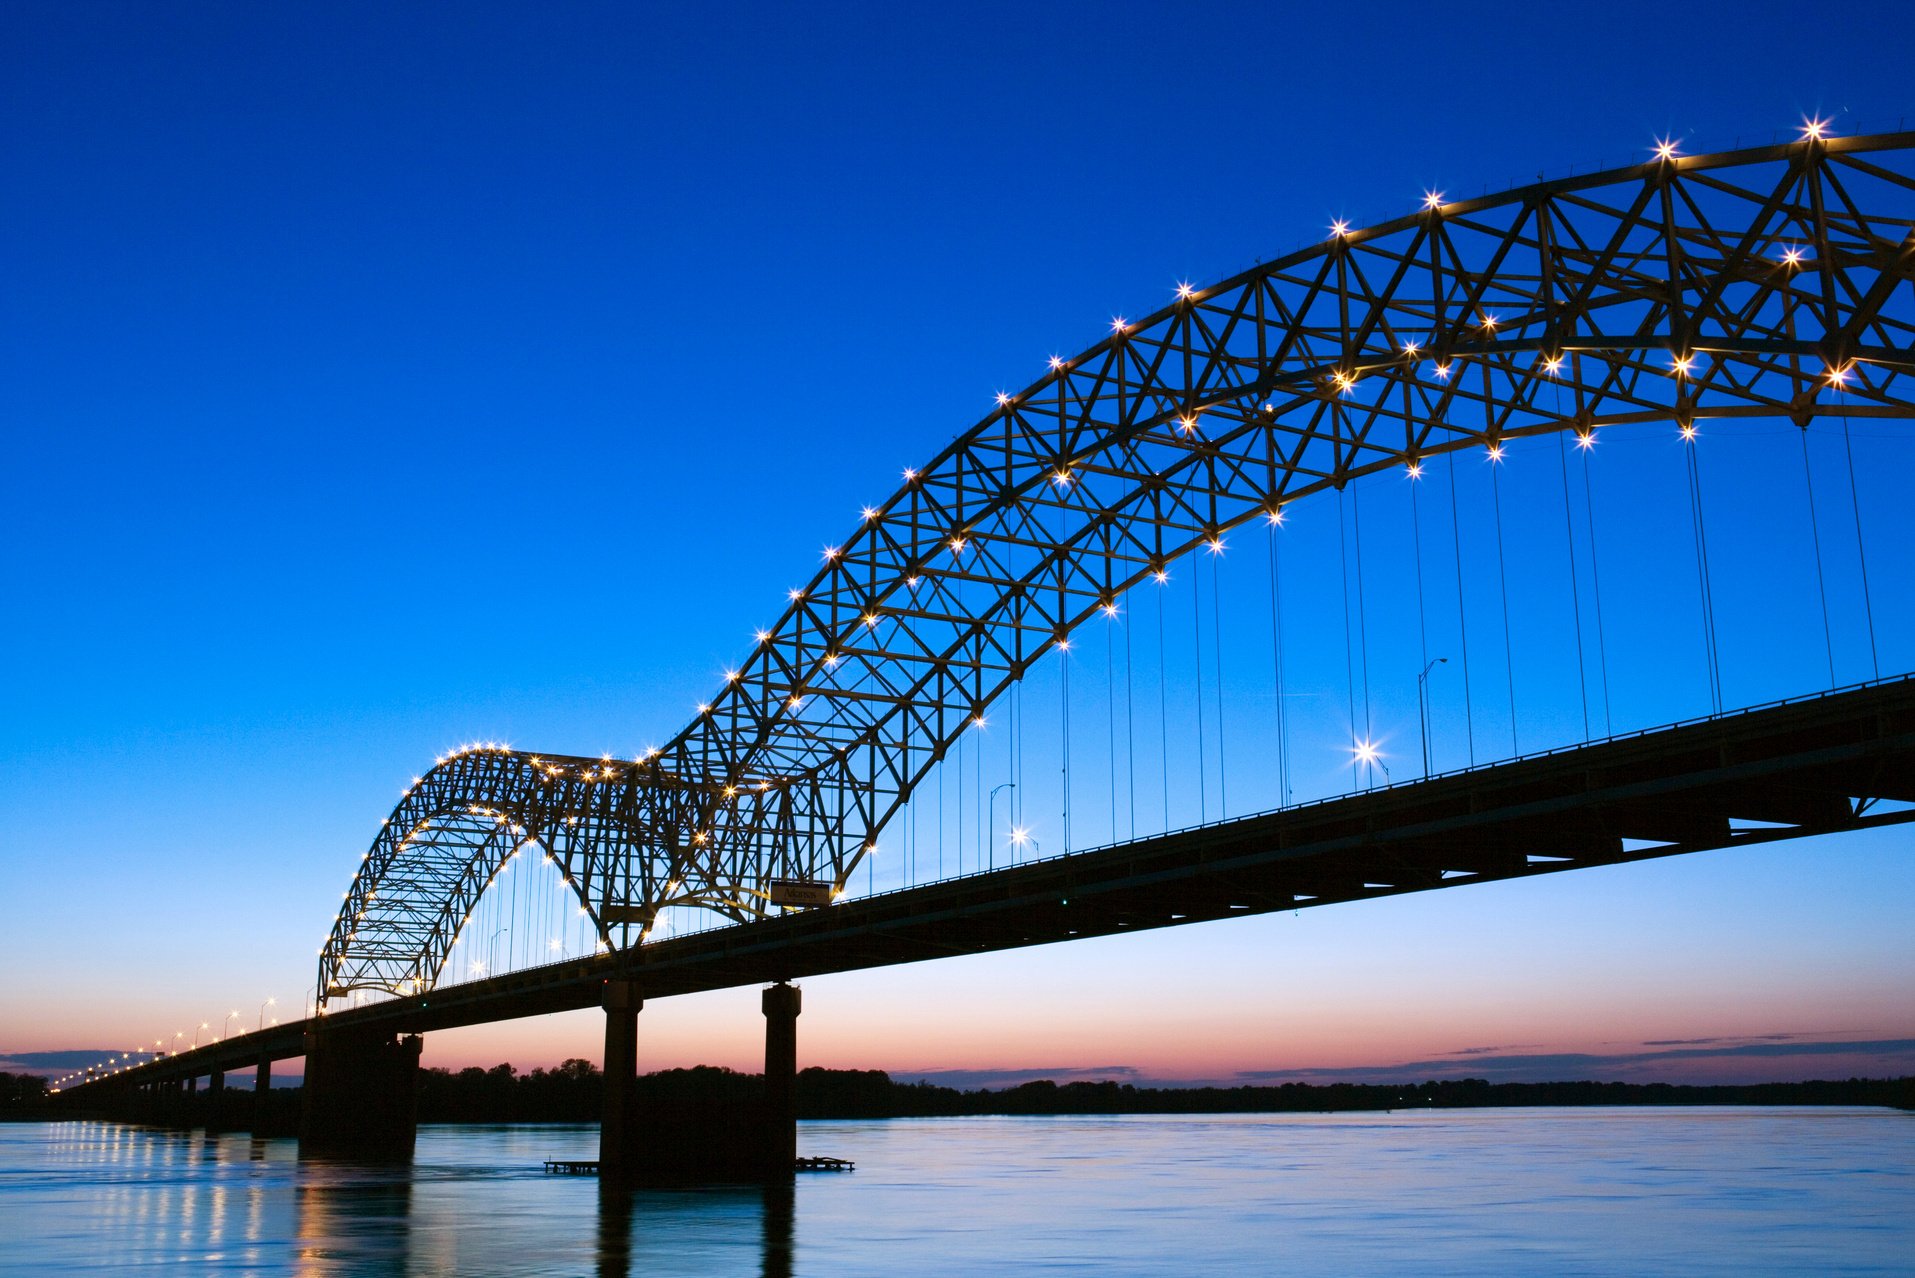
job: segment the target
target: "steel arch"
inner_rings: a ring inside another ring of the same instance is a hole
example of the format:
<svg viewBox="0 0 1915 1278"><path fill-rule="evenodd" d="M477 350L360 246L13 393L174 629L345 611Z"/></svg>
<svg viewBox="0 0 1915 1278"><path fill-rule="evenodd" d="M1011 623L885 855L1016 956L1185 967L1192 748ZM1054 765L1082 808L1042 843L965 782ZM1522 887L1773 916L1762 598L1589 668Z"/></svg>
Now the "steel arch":
<svg viewBox="0 0 1915 1278"><path fill-rule="evenodd" d="M917 471L837 548L701 713L662 749L634 763L567 759L563 778L588 771L641 821L576 845L595 918L630 944L666 904L699 904L739 920L768 911L764 882L784 876L844 881L892 816L975 718L1077 625L1196 546L1312 493L1448 451L1536 434L1630 422L1786 416L1803 427L1839 391L1851 416L1915 416L1915 134L1899 133L1677 157L1459 202L1432 195L1416 213L1363 230L1336 227L1326 241L1203 288L1181 287L1169 306L1050 368ZM338 979L396 851L383 831L357 877L321 961L321 994ZM550 829L564 802L523 754L486 752L530 772L532 786L504 799L477 780L468 802L523 813L525 828ZM441 764L406 797L464 786L465 755ZM352 980L379 983L363 963Z"/></svg>

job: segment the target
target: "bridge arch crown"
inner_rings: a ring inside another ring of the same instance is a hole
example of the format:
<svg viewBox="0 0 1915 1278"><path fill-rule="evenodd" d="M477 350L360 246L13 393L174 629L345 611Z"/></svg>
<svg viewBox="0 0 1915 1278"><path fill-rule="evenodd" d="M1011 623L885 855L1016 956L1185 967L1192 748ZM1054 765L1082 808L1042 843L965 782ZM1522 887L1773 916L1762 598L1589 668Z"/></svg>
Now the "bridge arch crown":
<svg viewBox="0 0 1915 1278"><path fill-rule="evenodd" d="M618 781L632 832L612 853L635 866L625 881L592 898L599 916L651 920L668 903L693 903L738 920L769 912L768 880L822 880L841 890L891 819L967 730L1046 655L1135 586L1232 529L1372 474L1526 437L1646 422L1737 424L1781 418L1803 427L1838 400L1850 418L1915 416L1915 133L1803 142L1722 155L1673 157L1470 201L1441 202L1369 229L1336 228L1323 242L1204 287L1180 287L1165 307L1046 369L868 510L689 725Z"/></svg>

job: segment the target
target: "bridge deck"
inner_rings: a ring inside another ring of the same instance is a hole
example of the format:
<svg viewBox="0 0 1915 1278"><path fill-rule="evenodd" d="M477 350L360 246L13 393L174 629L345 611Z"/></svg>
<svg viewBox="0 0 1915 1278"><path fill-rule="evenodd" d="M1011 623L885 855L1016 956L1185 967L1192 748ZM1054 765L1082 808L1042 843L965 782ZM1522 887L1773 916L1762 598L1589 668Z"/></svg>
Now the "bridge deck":
<svg viewBox="0 0 1915 1278"><path fill-rule="evenodd" d="M595 1006L609 977L634 977L649 998L1162 927L1915 821L1915 766L1915 677L1907 677L1084 852L653 943L634 951L551 965L331 1014L325 1022L340 1028L417 1032ZM146 1081L248 1067L262 1057L300 1056L308 1022L301 1021L142 1066L119 1079Z"/></svg>

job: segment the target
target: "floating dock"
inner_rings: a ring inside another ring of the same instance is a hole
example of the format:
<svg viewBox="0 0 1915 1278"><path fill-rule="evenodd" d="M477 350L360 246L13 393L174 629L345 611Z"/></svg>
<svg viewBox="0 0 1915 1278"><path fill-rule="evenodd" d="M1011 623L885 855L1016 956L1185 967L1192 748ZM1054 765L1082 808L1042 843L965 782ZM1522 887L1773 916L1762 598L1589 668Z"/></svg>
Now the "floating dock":
<svg viewBox="0 0 1915 1278"><path fill-rule="evenodd" d="M855 1163L850 1160L827 1156L812 1156L795 1159L794 1172L847 1172L855 1170ZM600 1171L600 1163L595 1160L570 1160L548 1159L543 1162L545 1172L553 1174L584 1176L597 1176Z"/></svg>

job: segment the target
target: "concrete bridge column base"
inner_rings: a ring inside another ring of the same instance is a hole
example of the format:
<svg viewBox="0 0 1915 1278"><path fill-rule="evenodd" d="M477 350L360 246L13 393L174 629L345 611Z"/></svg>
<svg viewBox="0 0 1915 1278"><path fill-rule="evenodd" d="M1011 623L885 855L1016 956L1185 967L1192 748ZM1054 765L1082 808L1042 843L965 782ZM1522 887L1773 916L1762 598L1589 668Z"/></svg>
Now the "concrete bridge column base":
<svg viewBox="0 0 1915 1278"><path fill-rule="evenodd" d="M606 982L601 1001L606 1015L600 1153L600 1176L603 1181L626 1183L634 1179L644 1155L637 1131L636 1064L637 1017L644 1004L635 982L615 980Z"/></svg>
<svg viewBox="0 0 1915 1278"><path fill-rule="evenodd" d="M796 1022L802 1007L801 989L782 982L762 991L761 1008L766 1019L764 1147L765 1177L769 1180L792 1176L796 1157Z"/></svg>
<svg viewBox="0 0 1915 1278"><path fill-rule="evenodd" d="M423 1039L417 1035L398 1037L389 1033L318 1030L307 1032L305 1074L299 1135L301 1156L334 1156L380 1161L407 1161L412 1155L416 1138L418 1069Z"/></svg>

